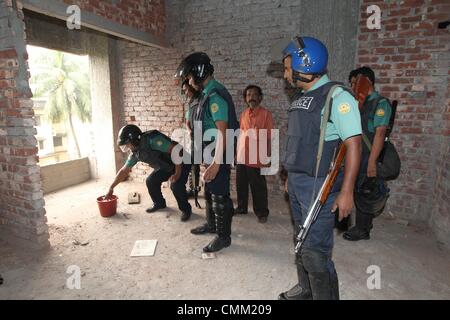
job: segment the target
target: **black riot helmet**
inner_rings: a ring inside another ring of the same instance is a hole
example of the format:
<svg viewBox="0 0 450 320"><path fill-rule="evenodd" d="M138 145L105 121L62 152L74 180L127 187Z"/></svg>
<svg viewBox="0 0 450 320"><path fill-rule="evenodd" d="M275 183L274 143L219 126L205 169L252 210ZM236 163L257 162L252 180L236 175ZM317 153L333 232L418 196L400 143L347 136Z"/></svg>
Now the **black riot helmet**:
<svg viewBox="0 0 450 320"><path fill-rule="evenodd" d="M364 182L357 189L354 196L354 200L356 208L361 212L368 215L377 216L381 214L386 204L387 200L389 196L389 190L383 181L377 178L366 178Z"/></svg>
<svg viewBox="0 0 450 320"><path fill-rule="evenodd" d="M117 144L120 146L126 145L126 144L130 143L135 146L139 144L140 138L142 134L142 132L138 126L129 124L125 126L120 129L118 136Z"/></svg>
<svg viewBox="0 0 450 320"><path fill-rule="evenodd" d="M194 80L197 85L200 85L206 78L214 73L214 68L212 64L210 59L206 53L202 52L195 52L184 58L177 69L175 76L176 78L180 78L184 81L188 75L192 75Z"/></svg>

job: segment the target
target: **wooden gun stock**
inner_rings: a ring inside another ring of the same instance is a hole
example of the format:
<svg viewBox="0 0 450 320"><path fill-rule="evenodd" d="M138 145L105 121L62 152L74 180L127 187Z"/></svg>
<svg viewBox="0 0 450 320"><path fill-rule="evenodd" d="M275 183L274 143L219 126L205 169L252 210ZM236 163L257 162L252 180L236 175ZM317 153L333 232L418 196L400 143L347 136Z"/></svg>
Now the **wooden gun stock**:
<svg viewBox="0 0 450 320"><path fill-rule="evenodd" d="M327 199L330 192L335 182L340 170L343 161L345 157L346 152L346 148L343 142L342 142L339 147L338 151L333 164L327 177L324 183L324 187L323 191L319 200L321 204L324 204Z"/></svg>
<svg viewBox="0 0 450 320"><path fill-rule="evenodd" d="M358 74L355 84L354 89L354 93L358 102L359 109L361 110L365 100L368 95L370 89L371 89L372 85L369 79L363 75L362 74Z"/></svg>

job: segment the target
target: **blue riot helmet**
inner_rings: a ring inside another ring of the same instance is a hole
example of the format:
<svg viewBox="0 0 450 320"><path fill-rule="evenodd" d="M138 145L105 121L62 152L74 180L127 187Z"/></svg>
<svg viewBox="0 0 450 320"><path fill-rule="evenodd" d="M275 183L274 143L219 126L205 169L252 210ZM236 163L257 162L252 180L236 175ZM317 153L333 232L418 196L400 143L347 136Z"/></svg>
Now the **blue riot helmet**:
<svg viewBox="0 0 450 320"><path fill-rule="evenodd" d="M327 48L320 40L310 37L294 37L283 50L283 59L290 55L292 59L291 66L293 70L293 80L297 81L310 82L327 72L328 54ZM315 75L311 80L301 77L299 73Z"/></svg>

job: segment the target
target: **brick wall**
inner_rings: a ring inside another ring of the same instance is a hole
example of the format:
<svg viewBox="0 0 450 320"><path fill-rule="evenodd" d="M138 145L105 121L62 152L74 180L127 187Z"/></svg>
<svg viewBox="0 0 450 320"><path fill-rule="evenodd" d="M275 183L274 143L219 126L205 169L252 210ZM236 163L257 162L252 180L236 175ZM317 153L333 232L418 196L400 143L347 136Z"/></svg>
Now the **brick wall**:
<svg viewBox="0 0 450 320"><path fill-rule="evenodd" d="M37 141L36 141L30 89L28 83L29 78L27 61L24 17L21 2L14 0L0 0L0 237L12 243L22 243L36 247L48 247L48 234L45 213L40 168L37 163ZM153 1L133 0L99 1L95 0L83 1L67 1L68 4L78 4L82 9L114 21L152 34L160 38L164 38L165 14L164 1L160 0Z"/></svg>
<svg viewBox="0 0 450 320"><path fill-rule="evenodd" d="M283 82L268 75L269 48L273 40L300 32L323 39L330 50L330 73L332 78L345 82L349 70L361 65L370 65L376 72L378 89L389 98L400 100L396 127L392 137L399 150L403 163L402 176L390 185L392 192L387 211L405 219L429 221L440 240L447 238L450 225L448 201L449 116L448 109L449 31L436 29L438 22L448 19L450 10L448 0L367 1L341 2L306 1L261 1L257 4L251 1L194 1L184 2L169 0L167 4L167 39L171 49L159 50L133 44L123 44L124 68L123 72L125 121L141 125L146 129L157 128L169 134L180 122L182 109L178 92L172 83L172 76L180 57L197 50L206 51L212 58L216 71L216 78L227 86L232 94L239 114L243 108L242 89L251 82L261 86L265 94L264 104L272 111L283 140L285 134L287 93ZM382 11L381 30L368 30L366 9L369 4L378 4ZM278 196L282 187L275 176L268 179L272 196ZM142 180L149 168L141 165L134 175Z"/></svg>
<svg viewBox="0 0 450 320"><path fill-rule="evenodd" d="M14 242L29 241L34 247L46 247L48 243L48 237L44 206L43 194L41 188L40 168L37 164L37 142L34 136L36 133L32 107L31 94L28 84L27 57L25 48L23 14L20 7L14 8L12 2L7 0L0 0L0 7L0 237L8 238L14 237Z"/></svg>
<svg viewBox="0 0 450 320"><path fill-rule="evenodd" d="M174 78L175 70L181 58L180 53L174 49L160 49L152 48L129 42L121 42L121 56L123 101L124 115L122 125L129 123L136 124L144 131L152 129L156 129L170 136L174 129L182 127L182 120L183 108L179 91L179 87L175 86ZM149 173L150 168L146 164L138 163L131 173L133 178L143 181Z"/></svg>
<svg viewBox="0 0 450 320"><path fill-rule="evenodd" d="M427 220L431 218L431 224L442 239L447 238L450 227L450 212L448 204L449 114L449 83L450 33L448 29L438 29L437 24L450 18L450 3L445 0L407 0L403 1L362 1L358 40L357 64L370 66L376 71L378 91L389 98L399 100L395 129L392 138L400 153L403 167L399 179L390 184L392 191L388 210L395 214L414 220ZM366 25L367 17L366 11L367 5L377 4L382 10L381 30L369 30ZM441 236L446 232L447 237Z"/></svg>
<svg viewBox="0 0 450 320"><path fill-rule="evenodd" d="M128 26L133 27L139 30L148 32L162 39L164 37L165 27L165 5L164 0L117 0L113 1L91 0L62 0L69 5L78 5L81 10L88 11L112 21Z"/></svg>
<svg viewBox="0 0 450 320"><path fill-rule="evenodd" d="M214 63L216 79L226 85L233 97L239 115L244 107L242 92L249 83L254 83L262 87L264 94L263 105L273 112L275 124L281 131L281 145L285 136L288 99L284 81L273 77L268 72L268 66L271 60L270 50L275 40L298 33L300 29L304 35L317 36L325 41L332 53L330 57L330 74L334 79L344 81L348 72L353 66L353 61L356 45L356 26L359 14L359 0L341 2L324 0L288 1L271 0L249 1L219 1L211 0L177 1L166 1L167 22L167 42L171 48L162 50L124 42L122 50L125 121L142 126L144 129L157 128L168 134L176 127L179 127L183 112L178 87L174 85L173 75L182 57L194 51L206 51ZM281 184L277 177L268 177L270 194L281 195ZM135 178L144 179L150 168L142 164L132 173ZM342 12L342 20L336 17L336 12ZM343 37L335 37L338 33Z"/></svg>

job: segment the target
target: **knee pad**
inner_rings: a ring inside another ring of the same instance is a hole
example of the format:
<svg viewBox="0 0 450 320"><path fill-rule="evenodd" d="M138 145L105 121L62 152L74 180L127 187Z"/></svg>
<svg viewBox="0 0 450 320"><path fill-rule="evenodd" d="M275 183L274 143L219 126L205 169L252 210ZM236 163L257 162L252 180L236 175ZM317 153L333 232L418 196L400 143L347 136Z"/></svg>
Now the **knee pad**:
<svg viewBox="0 0 450 320"><path fill-rule="evenodd" d="M329 259L328 255L317 250L312 249L308 248L304 248L300 253L304 268L309 273L325 272L329 272L328 267L328 259Z"/></svg>

